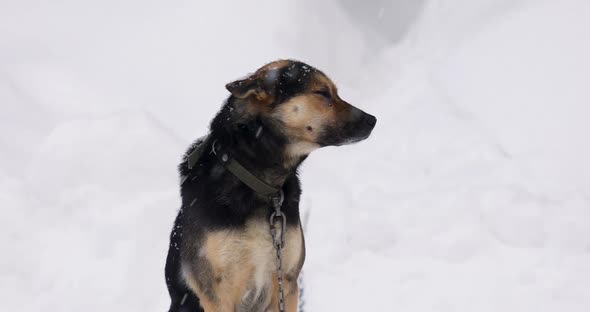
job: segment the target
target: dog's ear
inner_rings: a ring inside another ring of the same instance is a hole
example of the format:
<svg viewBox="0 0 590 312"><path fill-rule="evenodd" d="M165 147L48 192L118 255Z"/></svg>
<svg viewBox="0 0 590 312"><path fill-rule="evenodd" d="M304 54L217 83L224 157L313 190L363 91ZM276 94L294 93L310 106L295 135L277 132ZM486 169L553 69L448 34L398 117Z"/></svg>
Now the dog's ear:
<svg viewBox="0 0 590 312"><path fill-rule="evenodd" d="M241 99L245 99L262 91L254 74L252 76L242 79L226 84L226 89L234 96Z"/></svg>
<svg viewBox="0 0 590 312"><path fill-rule="evenodd" d="M274 98L276 87L278 83L278 76L279 72L277 68L268 70L259 71L246 78L235 81L227 84L226 89L234 96L240 99L250 99L263 104L268 104L272 102Z"/></svg>

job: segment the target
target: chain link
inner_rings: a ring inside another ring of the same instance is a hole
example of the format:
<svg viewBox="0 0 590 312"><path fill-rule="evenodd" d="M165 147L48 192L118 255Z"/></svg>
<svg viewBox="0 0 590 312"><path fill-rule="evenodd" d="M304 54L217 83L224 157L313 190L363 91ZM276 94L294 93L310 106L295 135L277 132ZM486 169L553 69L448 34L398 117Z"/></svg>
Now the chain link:
<svg viewBox="0 0 590 312"><path fill-rule="evenodd" d="M280 210L284 199L284 194L281 189L278 196L273 196L272 200L274 211L271 215L269 220L270 226L270 232L272 237L273 245L276 251L277 268L276 273L278 285L278 312L286 312L283 285L282 254L282 250L285 244L286 218L285 214ZM277 229L277 224L281 224L281 228ZM280 237L278 237L278 231L280 230Z"/></svg>

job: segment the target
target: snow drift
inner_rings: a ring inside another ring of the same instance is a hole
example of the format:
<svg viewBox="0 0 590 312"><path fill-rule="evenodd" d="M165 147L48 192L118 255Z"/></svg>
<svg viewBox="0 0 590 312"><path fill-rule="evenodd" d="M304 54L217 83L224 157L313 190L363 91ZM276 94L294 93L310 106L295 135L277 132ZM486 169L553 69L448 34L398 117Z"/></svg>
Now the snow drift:
<svg viewBox="0 0 590 312"><path fill-rule="evenodd" d="M49 4L27 1L0 4L0 213L3 253L0 263L2 310L35 311L164 311L169 303L162 275L169 231L179 205L175 167L186 145L205 132L208 123L226 95L223 85L268 61L286 57L302 59L332 75L347 100L380 118L371 139L357 145L318 151L304 164L302 209L311 213L307 236L308 256L305 267L306 310L469 311L586 311L590 301L590 184L589 92L586 86L590 73L589 4L581 0L551 1L466 0L458 1L379 1L357 4L350 1L240 2L95 1L82 3L70 0Z"/></svg>

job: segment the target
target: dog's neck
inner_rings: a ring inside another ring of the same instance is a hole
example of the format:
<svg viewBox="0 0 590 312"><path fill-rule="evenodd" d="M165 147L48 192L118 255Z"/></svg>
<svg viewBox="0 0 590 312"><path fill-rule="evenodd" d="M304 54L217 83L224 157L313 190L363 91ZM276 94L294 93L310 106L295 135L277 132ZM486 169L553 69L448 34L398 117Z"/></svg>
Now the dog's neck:
<svg viewBox="0 0 590 312"><path fill-rule="evenodd" d="M265 120L260 118L253 118L246 120L233 121L231 117L225 117L227 109L224 107L216 119L222 123L217 125L215 119L211 128L212 136L219 141L222 150L232 157L253 174L266 183L280 189L288 177L296 173L298 167L306 157L306 155L298 155L295 157L289 154L289 144L286 139L271 122Z"/></svg>

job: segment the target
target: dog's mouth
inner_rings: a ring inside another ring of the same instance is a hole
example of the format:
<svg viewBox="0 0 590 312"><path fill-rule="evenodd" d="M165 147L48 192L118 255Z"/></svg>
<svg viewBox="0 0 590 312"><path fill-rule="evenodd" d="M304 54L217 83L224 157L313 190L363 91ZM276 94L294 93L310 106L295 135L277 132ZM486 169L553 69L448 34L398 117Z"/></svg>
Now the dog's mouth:
<svg viewBox="0 0 590 312"><path fill-rule="evenodd" d="M364 136L358 138L354 138L347 141L342 144L343 145L351 144L359 142L364 140L368 138L369 137L371 132L370 132Z"/></svg>
<svg viewBox="0 0 590 312"><path fill-rule="evenodd" d="M328 128L320 138L318 143L322 146L339 146L357 143L368 138L372 132L376 124L376 118L373 116L365 113L364 117L346 124L341 128Z"/></svg>
<svg viewBox="0 0 590 312"><path fill-rule="evenodd" d="M334 144L332 145L337 146L349 145L352 144L357 143L366 139L370 136L371 130L368 134L358 137L348 138Z"/></svg>

